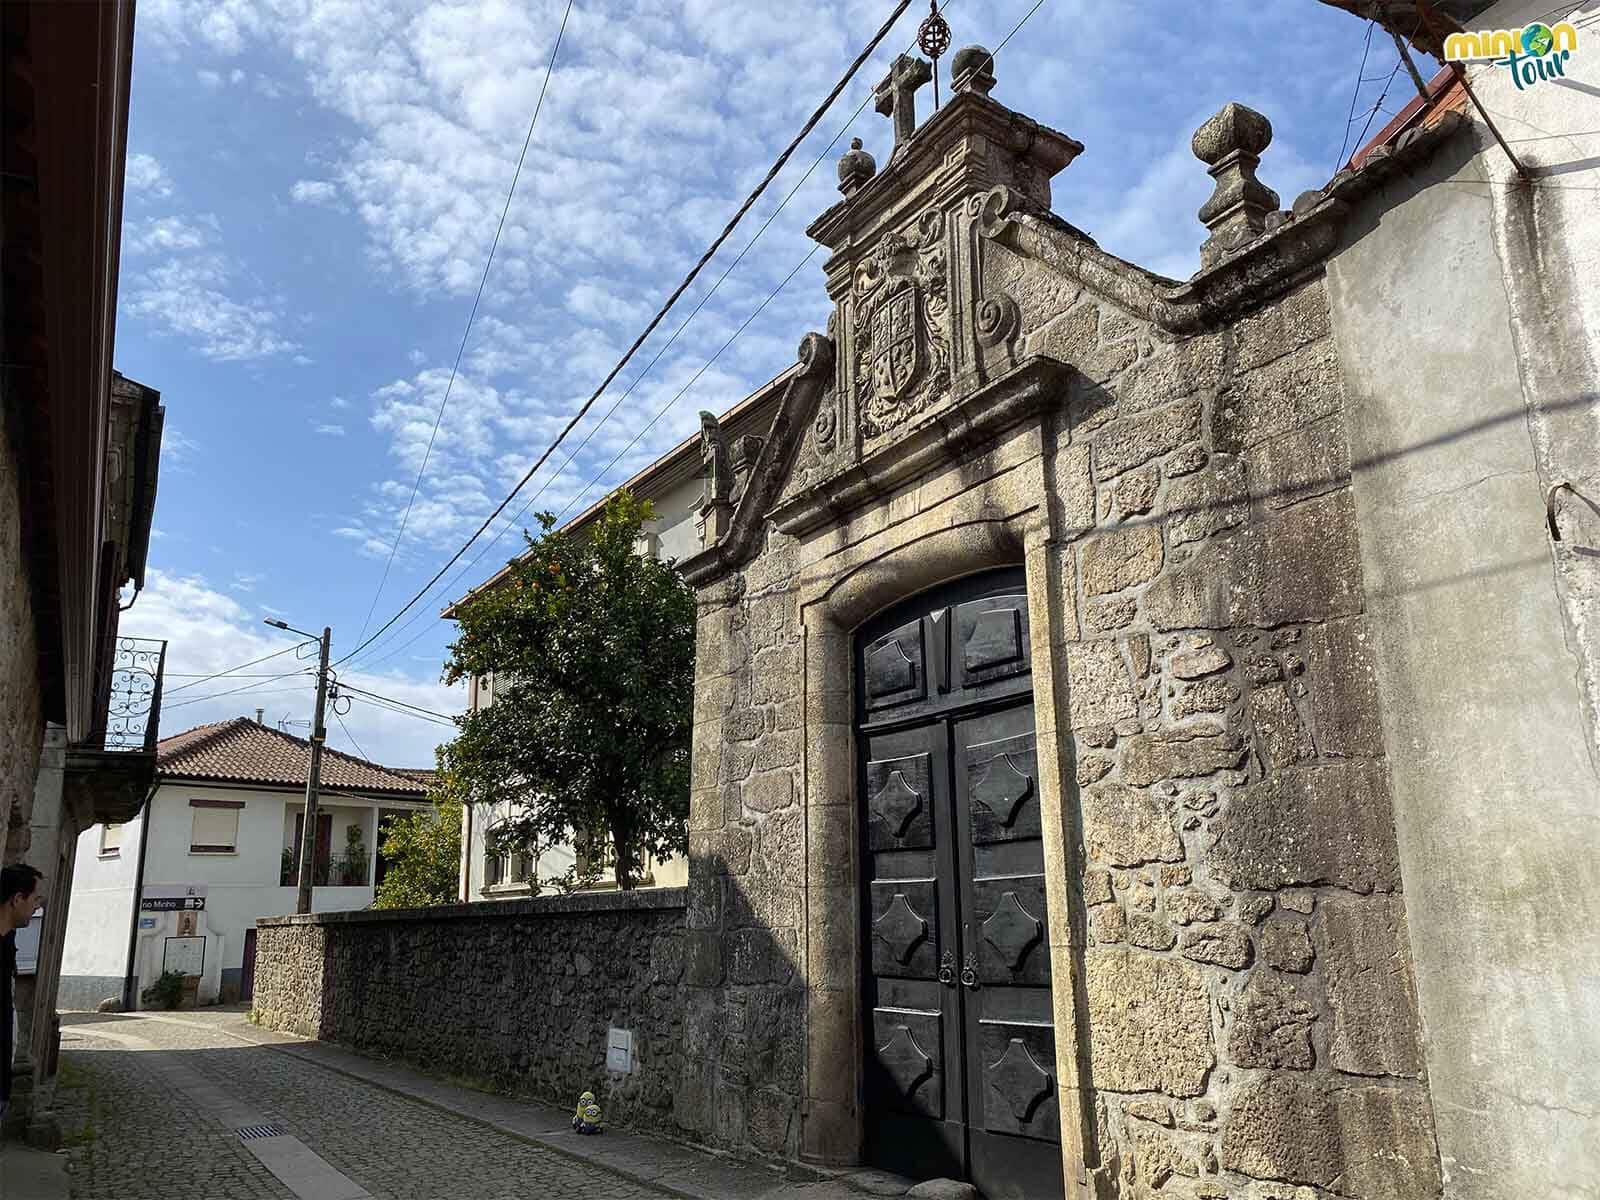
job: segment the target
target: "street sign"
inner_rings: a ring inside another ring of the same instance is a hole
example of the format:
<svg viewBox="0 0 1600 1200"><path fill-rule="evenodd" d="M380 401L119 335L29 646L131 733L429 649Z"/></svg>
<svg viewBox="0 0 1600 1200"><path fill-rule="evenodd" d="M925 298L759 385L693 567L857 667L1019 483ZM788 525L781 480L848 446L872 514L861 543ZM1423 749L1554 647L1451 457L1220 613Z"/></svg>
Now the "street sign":
<svg viewBox="0 0 1600 1200"><path fill-rule="evenodd" d="M205 897L145 897L141 899L140 908L143 912L193 911L203 911L205 907Z"/></svg>
<svg viewBox="0 0 1600 1200"><path fill-rule="evenodd" d="M141 893L139 908L143 912L192 911L201 911L205 909L205 900L207 893L207 884L152 884L145 886Z"/></svg>

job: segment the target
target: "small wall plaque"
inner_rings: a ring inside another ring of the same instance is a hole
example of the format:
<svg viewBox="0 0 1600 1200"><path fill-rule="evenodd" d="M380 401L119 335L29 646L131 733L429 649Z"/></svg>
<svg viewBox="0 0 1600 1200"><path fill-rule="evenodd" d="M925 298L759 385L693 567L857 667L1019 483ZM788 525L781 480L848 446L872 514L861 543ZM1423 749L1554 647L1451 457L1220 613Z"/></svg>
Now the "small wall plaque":
<svg viewBox="0 0 1600 1200"><path fill-rule="evenodd" d="M631 1031L614 1028L609 1029L607 1060L607 1070L616 1073L628 1074L633 1072L633 1036Z"/></svg>

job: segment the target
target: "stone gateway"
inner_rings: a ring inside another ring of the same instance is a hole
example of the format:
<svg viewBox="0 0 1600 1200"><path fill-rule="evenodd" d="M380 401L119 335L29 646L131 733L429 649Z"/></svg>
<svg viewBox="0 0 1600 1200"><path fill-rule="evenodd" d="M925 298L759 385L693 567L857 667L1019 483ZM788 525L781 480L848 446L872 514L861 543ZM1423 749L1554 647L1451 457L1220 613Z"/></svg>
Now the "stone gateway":
<svg viewBox="0 0 1600 1200"><path fill-rule="evenodd" d="M610 1118L752 1157L973 1181L985 1196L1121 1200L1426 1200L1591 1194L1594 1150L1590 945L1531 933L1524 884L1577 910L1594 896L1593 738L1578 693L1596 673L1592 628L1571 616L1593 598L1594 526L1559 489L1592 490L1593 437L1581 470L1550 467L1576 444L1528 431L1522 386L1546 368L1504 341L1546 303L1458 247L1494 241L1484 198L1423 182L1477 171L1494 144L1442 104L1289 209L1254 175L1272 130L1262 115L1230 103L1196 132L1192 149L1214 180L1199 274L1178 283L1119 260L1051 209L1052 183L1083 147L996 102L987 52L964 49L951 100L918 127L912 101L928 72L903 58L878 92L896 137L882 170L858 142L840 162L842 200L814 222L833 308L826 331L802 337L797 362L745 402L773 419L733 441L706 419L700 551L680 563L698 601L688 880L681 893L412 913L284 918L263 926L257 984L263 1019L439 1062L417 1029L452 1028L448 1055L508 1086L563 1102L592 1087ZM1499 407L1436 379L1497 336L1480 361ZM526 1046L545 996L560 1002L569 1050ZM610 1026L636 1032L632 1074L601 1074ZM411 999L406 980L444 963L473 984ZM1409 337L1413 319L1460 352L1429 360ZM1449 212L1452 239L1431 239L1433 209ZM582 944L580 971L546 950Z"/></svg>
<svg viewBox="0 0 1600 1200"><path fill-rule="evenodd" d="M1203 273L1177 286L1114 258L1050 210L1051 180L1082 147L991 100L982 79L903 139L881 174L858 147L840 164L846 198L814 223L836 309L827 334L806 337L769 434L685 572L700 594L684 1009L705 1037L685 1037L674 1119L680 1130L728 1149L974 1181L985 1196L1256 1196L1250 1181L1366 1200L1437 1197L1441 1179L1421 1058L1387 773L1376 728L1338 357L1321 276L1336 213L1267 225L1272 196L1250 174L1271 130L1260 115L1229 105L1195 139L1217 182ZM751 1063L793 1061L799 1078L749 1070Z"/></svg>

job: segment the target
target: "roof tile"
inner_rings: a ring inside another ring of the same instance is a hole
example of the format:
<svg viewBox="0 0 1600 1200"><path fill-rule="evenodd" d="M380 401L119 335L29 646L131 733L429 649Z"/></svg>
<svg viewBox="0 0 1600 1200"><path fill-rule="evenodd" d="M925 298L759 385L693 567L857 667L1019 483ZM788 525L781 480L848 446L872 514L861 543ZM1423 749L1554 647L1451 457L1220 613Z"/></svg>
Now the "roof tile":
<svg viewBox="0 0 1600 1200"><path fill-rule="evenodd" d="M165 778L210 779L264 784L304 786L309 768L310 742L243 716L229 720L200 726L162 739L158 747L158 773ZM427 781L416 778L421 772L386 767L325 747L322 760L321 779L324 787L406 794L422 799L428 791Z"/></svg>

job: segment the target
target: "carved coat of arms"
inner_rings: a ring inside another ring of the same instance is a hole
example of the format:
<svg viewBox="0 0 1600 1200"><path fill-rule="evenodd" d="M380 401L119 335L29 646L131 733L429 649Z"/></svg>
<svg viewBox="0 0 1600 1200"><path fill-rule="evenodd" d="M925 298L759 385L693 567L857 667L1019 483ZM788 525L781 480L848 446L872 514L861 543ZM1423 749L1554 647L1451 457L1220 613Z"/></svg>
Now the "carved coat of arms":
<svg viewBox="0 0 1600 1200"><path fill-rule="evenodd" d="M924 215L912 240L896 233L885 234L871 258L856 271L854 334L856 347L854 388L861 430L868 438L879 437L948 394L950 380L946 259L942 242L943 214L935 210Z"/></svg>

